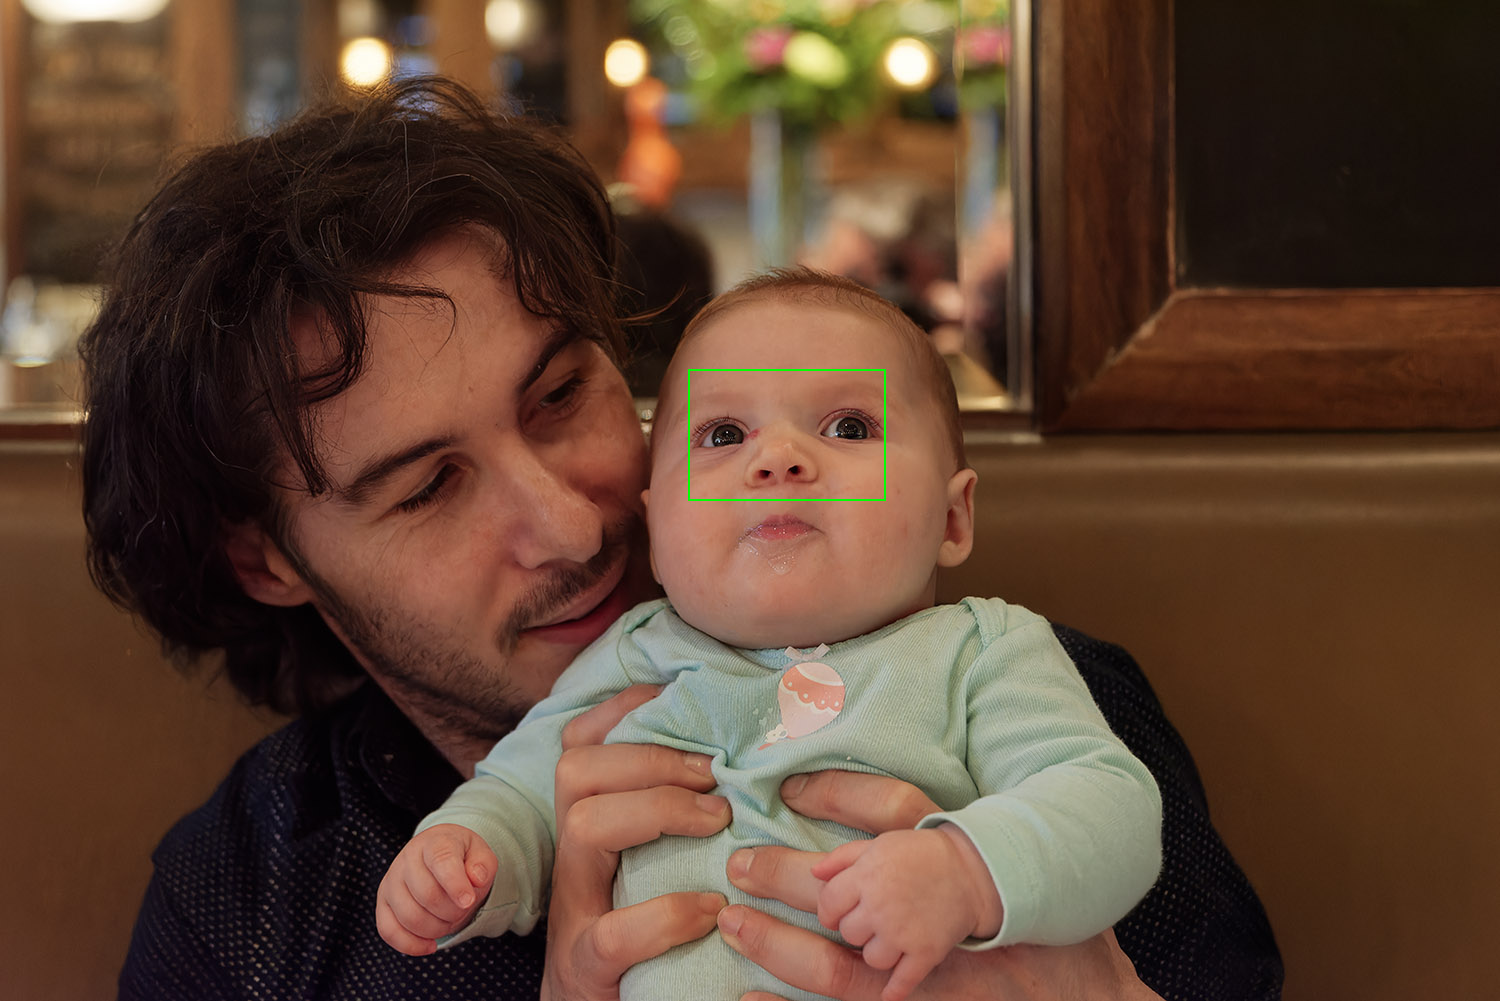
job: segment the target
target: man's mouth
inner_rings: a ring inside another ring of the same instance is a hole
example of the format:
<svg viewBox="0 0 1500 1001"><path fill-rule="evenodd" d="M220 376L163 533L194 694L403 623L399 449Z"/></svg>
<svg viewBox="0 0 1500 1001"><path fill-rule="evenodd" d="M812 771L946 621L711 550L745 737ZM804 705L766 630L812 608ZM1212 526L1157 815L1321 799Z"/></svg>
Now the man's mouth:
<svg viewBox="0 0 1500 1001"><path fill-rule="evenodd" d="M520 636L554 643L583 646L599 636L631 605L630 596L622 585L629 563L628 558L623 558L596 583L588 587L538 625L521 630Z"/></svg>

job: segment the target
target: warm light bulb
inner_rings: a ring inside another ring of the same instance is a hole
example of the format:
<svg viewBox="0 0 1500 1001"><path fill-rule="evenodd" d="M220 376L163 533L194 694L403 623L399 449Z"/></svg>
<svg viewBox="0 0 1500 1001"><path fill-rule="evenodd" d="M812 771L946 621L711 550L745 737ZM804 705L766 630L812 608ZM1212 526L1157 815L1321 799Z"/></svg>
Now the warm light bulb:
<svg viewBox="0 0 1500 1001"><path fill-rule="evenodd" d="M515 49L529 38L535 18L525 0L489 0L485 8L484 17L486 33L492 45L499 50Z"/></svg>
<svg viewBox="0 0 1500 1001"><path fill-rule="evenodd" d="M649 64L647 52L640 43L631 39L621 38L611 43L606 50L604 61L605 76L611 84L623 88L632 86L638 83L645 77Z"/></svg>
<svg viewBox="0 0 1500 1001"><path fill-rule="evenodd" d="M908 37L894 40L887 49L884 58L885 72L897 86L910 90L921 90L930 85L937 76L936 57L930 48L918 39Z"/></svg>
<svg viewBox="0 0 1500 1001"><path fill-rule="evenodd" d="M392 53L390 47L380 39L369 37L353 39L344 46L340 59L340 72L345 81L353 86L369 88L383 82L388 76L392 67Z"/></svg>
<svg viewBox="0 0 1500 1001"><path fill-rule="evenodd" d="M33 16L40 20L55 23L65 23L85 21L139 22L155 17L165 9L168 0L22 0L23 7Z"/></svg>

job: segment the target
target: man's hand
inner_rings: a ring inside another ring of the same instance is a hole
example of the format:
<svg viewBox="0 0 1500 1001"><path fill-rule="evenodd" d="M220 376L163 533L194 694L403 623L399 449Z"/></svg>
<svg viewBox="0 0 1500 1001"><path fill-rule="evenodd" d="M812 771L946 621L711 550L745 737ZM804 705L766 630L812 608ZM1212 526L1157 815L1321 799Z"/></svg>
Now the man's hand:
<svg viewBox="0 0 1500 1001"><path fill-rule="evenodd" d="M395 949L412 956L428 955L436 949L436 940L464 928L487 895L497 869L497 859L483 839L467 828L452 824L439 824L414 836L393 861L377 892L376 925L383 939Z"/></svg>
<svg viewBox="0 0 1500 1001"><path fill-rule="evenodd" d="M657 687L636 686L571 721L563 735L564 753L557 768L555 796L559 834L547 931L547 956L542 995L544 1001L595 1001L618 998L618 979L631 966L710 932L726 898L716 893L673 893L617 910L612 909L612 887L620 850L653 840L663 834L705 836L723 829L731 817L726 799L705 794L715 786L707 757L658 746L598 744L626 712L657 695Z"/></svg>
<svg viewBox="0 0 1500 1001"><path fill-rule="evenodd" d="M909 1001L1144 1001L1160 998L1140 982L1129 959L1122 953L1111 931L1069 947L1017 946L977 952L955 950L911 993ZM887 975L864 962L859 952L739 904L723 909L717 924L727 944L790 985L844 1001L879 1001L888 982ZM789 778L782 786L783 800L797 812L875 833L909 829L938 807L915 786L889 778L850 772L831 771ZM775 898L804 911L816 911L822 883L811 871L825 856L777 846L737 851L729 860L728 875L733 884L753 896ZM776 1001L771 994L747 993L742 1001Z"/></svg>

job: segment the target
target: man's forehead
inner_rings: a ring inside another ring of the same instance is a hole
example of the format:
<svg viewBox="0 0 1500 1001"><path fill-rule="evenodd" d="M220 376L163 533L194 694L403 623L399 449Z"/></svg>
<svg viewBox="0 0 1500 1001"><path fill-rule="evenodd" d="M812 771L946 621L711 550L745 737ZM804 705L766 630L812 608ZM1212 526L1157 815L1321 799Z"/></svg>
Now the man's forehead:
<svg viewBox="0 0 1500 1001"><path fill-rule="evenodd" d="M306 412L317 462L336 488L359 476L362 468L391 457L431 450L431 442L458 443L478 421L490 425L508 401L520 399L544 372L556 355L587 339L573 329L528 313L520 305L511 287L490 268L490 255L449 261L434 274L433 287L453 297L387 295L371 297L364 304L364 344L357 371L345 373L348 382L327 398L310 403ZM305 308L291 318L299 372L316 382L347 365L344 338L324 313Z"/></svg>

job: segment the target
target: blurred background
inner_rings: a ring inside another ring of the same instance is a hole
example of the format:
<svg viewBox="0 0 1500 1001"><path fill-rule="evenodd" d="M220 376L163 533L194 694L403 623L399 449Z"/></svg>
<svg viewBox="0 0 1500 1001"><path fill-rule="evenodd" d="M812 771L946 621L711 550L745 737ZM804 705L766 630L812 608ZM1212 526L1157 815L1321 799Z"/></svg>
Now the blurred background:
<svg viewBox="0 0 1500 1001"><path fill-rule="evenodd" d="M1132 651L1194 754L1218 828L1266 903L1286 961L1288 1001L1496 998L1486 944L1500 935L1500 783L1494 782L1493 709L1500 699L1500 266L1500 76L1493 69L1500 3L1398 0L1263 0L1242 4L1130 0L0 0L0 792L14 819L1 830L0 997L73 1000L110 995L159 837L210 792L239 753L280 721L245 710L222 685L174 674L148 635L94 590L85 571L76 452L76 334L93 312L98 260L174 161L195 146L268 128L321 94L433 69L462 79L496 104L558 121L609 184L621 221L622 271L643 304L674 303L640 338L630 376L646 414L664 353L697 300L765 265L804 261L847 273L899 302L932 333L962 390L967 455L979 474L975 554L939 581L939 600L997 594Z"/></svg>
<svg viewBox="0 0 1500 1001"><path fill-rule="evenodd" d="M394 77L440 72L465 81L498 108L539 116L564 126L609 186L623 221L627 261L645 307L676 299L679 307L645 332L631 375L638 396L650 398L675 330L707 296L766 266L805 262L851 276L897 302L938 340L973 406L1007 407L1026 390L1008 385L1006 340L1012 193L1006 122L1008 70L1016 57L1010 3L997 0L228 0L3 0L4 134L2 406L64 405L73 396L68 359L78 330L89 318L102 253L152 192L171 159L197 145L270 128L325 92L365 88ZM661 275L692 277L667 289Z"/></svg>

